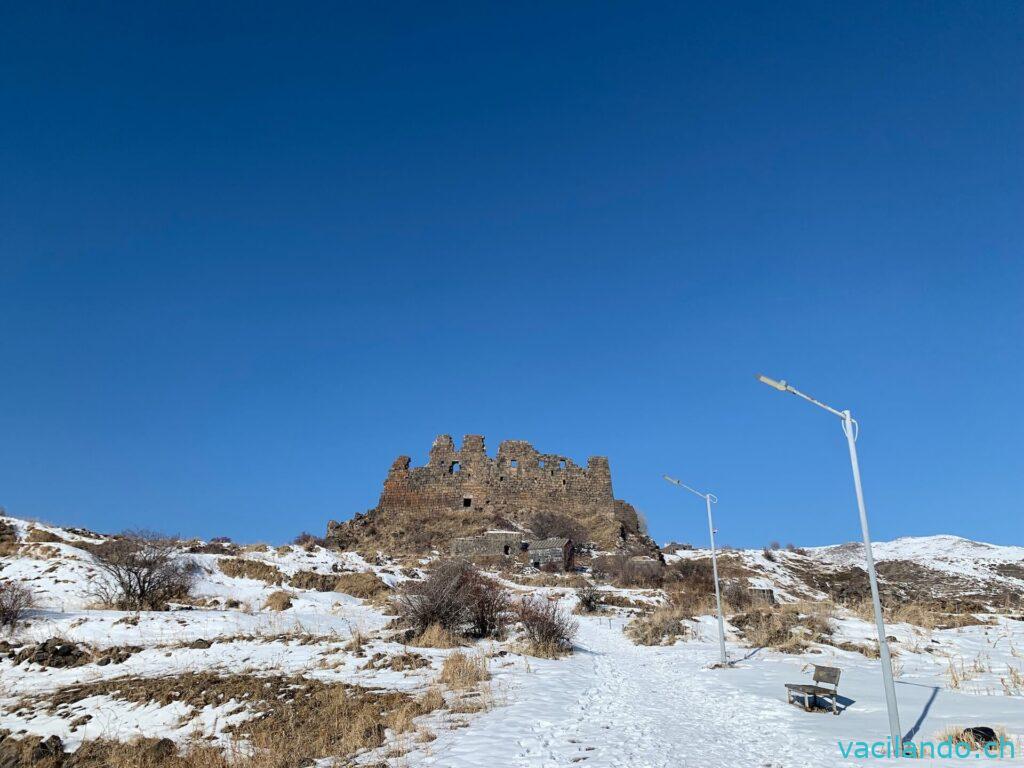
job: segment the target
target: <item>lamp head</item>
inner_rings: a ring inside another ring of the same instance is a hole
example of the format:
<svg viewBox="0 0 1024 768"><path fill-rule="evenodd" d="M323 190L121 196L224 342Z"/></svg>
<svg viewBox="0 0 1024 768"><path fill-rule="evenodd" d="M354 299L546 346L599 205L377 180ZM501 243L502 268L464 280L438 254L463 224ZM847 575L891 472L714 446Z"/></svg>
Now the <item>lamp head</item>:
<svg viewBox="0 0 1024 768"><path fill-rule="evenodd" d="M757 378L760 382L783 392L787 391L787 384L785 380L778 381L770 378L762 374L758 374Z"/></svg>
<svg viewBox="0 0 1024 768"><path fill-rule="evenodd" d="M681 482L678 480L667 475L667 474L662 477L667 481L673 484L677 485L681 485Z"/></svg>

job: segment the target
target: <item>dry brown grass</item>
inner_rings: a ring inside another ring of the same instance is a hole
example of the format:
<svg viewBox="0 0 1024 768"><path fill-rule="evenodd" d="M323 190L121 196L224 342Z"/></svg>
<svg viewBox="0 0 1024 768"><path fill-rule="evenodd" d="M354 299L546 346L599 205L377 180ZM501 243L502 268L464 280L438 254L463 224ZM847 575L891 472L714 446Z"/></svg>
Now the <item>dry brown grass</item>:
<svg viewBox="0 0 1024 768"><path fill-rule="evenodd" d="M370 600L380 598L388 594L392 589L373 573L358 572L342 574L335 579L334 591L344 593L357 598Z"/></svg>
<svg viewBox="0 0 1024 768"><path fill-rule="evenodd" d="M464 690L473 688L479 683L490 679L490 674L487 668L487 658L481 653L465 653L461 651L455 651L446 658L442 666L439 680L453 690Z"/></svg>
<svg viewBox="0 0 1024 768"><path fill-rule="evenodd" d="M883 609L885 621L891 623L905 623L928 630L943 629L992 624L992 620L980 618L970 611L955 603L910 601L891 601L883 605ZM868 622L874 622L873 604L869 598L848 602L846 606L859 618Z"/></svg>
<svg viewBox="0 0 1024 768"><path fill-rule="evenodd" d="M832 631L830 621L834 607L828 602L761 605L732 618L731 623L742 631L747 642L756 647L767 647L786 653L798 653L805 649L811 642L826 642Z"/></svg>
<svg viewBox="0 0 1024 768"><path fill-rule="evenodd" d="M62 537L52 532L32 526L27 530L26 541L30 543L68 543Z"/></svg>
<svg viewBox="0 0 1024 768"><path fill-rule="evenodd" d="M292 607L291 595L287 592L283 591L276 591L269 596L264 605L265 609L277 611L283 611Z"/></svg>
<svg viewBox="0 0 1024 768"><path fill-rule="evenodd" d="M242 558L221 558L218 562L219 569L226 575L233 578L244 578L263 581L268 584L279 585L284 582L284 575L276 566L261 561Z"/></svg>
<svg viewBox="0 0 1024 768"><path fill-rule="evenodd" d="M628 623L624 629L625 634L636 644L649 646L660 645L670 645L680 638L685 638L689 630L682 622L687 619L692 618L692 614L678 606L671 605L660 607L651 612L640 615Z"/></svg>
<svg viewBox="0 0 1024 768"><path fill-rule="evenodd" d="M288 580L288 585L297 589L321 592L328 592L333 591L338 580L337 574L323 574L310 571L299 571Z"/></svg>
<svg viewBox="0 0 1024 768"><path fill-rule="evenodd" d="M431 624L421 633L408 642L407 644L415 647L448 649L462 646L465 643L463 639L438 624Z"/></svg>
<svg viewBox="0 0 1024 768"><path fill-rule="evenodd" d="M965 726L948 726L937 733L935 737L935 743L949 742L956 744L965 744L973 751L982 749L985 744L975 739ZM1009 743L1010 739L1006 729L997 725L994 729L997 741Z"/></svg>
<svg viewBox="0 0 1024 768"><path fill-rule="evenodd" d="M442 696L432 690L417 698L405 693L375 691L343 683L329 683L297 677L232 675L223 677L208 673L161 678L118 679L68 687L23 705L51 712L97 694L135 703L184 704L197 710L207 706L219 706L234 700L255 716L226 729L235 740L225 754L202 746L188 745L179 753L166 744L157 749L153 740L124 744L105 741L87 742L79 752L82 756L54 761L25 763L42 768L259 768L296 768L328 757L347 758L365 749L383 746L387 728L398 734L415 729L415 719L445 704Z"/></svg>

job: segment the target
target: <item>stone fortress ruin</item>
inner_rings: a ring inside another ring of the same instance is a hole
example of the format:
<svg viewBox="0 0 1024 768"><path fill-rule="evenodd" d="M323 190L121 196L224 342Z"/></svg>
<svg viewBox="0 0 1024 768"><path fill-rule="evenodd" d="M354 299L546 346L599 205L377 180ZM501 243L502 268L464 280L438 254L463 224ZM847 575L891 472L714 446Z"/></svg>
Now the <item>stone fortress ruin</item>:
<svg viewBox="0 0 1024 768"><path fill-rule="evenodd" d="M434 440L426 465L412 468L409 456L399 456L392 464L376 507L344 523L330 521L326 539L336 547L365 547L375 536L378 547L420 552L473 546L464 542L454 546L454 540L481 536L489 531L531 532L530 524L543 514L569 517L585 534L587 542L604 551L648 552L657 548L642 530L638 515L632 505L614 498L608 458L593 456L582 467L566 456L539 452L528 441L506 440L500 443L495 457L488 456L482 435L466 435L459 449L450 435L440 435ZM558 544L547 540L545 549L558 548Z"/></svg>

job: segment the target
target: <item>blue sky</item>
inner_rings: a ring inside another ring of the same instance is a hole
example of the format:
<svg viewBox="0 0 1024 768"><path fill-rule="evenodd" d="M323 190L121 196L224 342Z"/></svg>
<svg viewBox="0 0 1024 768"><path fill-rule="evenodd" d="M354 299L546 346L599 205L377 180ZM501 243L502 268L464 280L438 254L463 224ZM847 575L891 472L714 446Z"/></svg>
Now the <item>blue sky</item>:
<svg viewBox="0 0 1024 768"><path fill-rule="evenodd" d="M402 452L421 462L437 433L528 439L544 452L610 456L616 493L645 512L655 538L705 542L701 503L660 480L665 471L718 494L722 542L755 547L776 540L813 546L858 537L845 440L831 416L755 383L756 371L781 377L860 418L863 479L876 538L945 532L1005 543L1024 543L1024 462L1020 434L1024 336L1024 11L1019 3L910 3L784 4L304 4L27 4L7 9L0 35L0 500L10 513L107 530L143 526L181 534L281 541L374 506L389 463Z"/></svg>

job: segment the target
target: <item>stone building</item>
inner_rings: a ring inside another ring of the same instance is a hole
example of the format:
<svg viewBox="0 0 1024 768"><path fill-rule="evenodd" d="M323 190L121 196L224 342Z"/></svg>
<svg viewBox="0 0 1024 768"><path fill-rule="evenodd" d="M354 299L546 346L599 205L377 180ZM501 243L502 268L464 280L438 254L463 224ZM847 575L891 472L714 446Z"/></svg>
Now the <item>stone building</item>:
<svg viewBox="0 0 1024 768"><path fill-rule="evenodd" d="M514 558L538 568L550 568L561 571L569 570L574 567L574 546L570 539L564 538L533 539L525 538L523 532L501 530L486 532L479 536L461 537L452 540L451 555L479 562L488 562L504 558Z"/></svg>
<svg viewBox="0 0 1024 768"><path fill-rule="evenodd" d="M657 548L642 531L636 510L628 503L614 498L608 458L592 456L583 467L564 455L538 452L528 441L503 440L494 457L488 456L482 435L466 435L459 449L449 434L435 438L425 466L412 466L409 456L400 456L391 464L377 507L344 523L330 521L326 538L337 547L349 548L373 545L397 551L425 551L449 547L454 538L476 536L495 529L529 531L530 522L540 513L556 513L572 519L585 531L588 541L600 549L649 553Z"/></svg>

